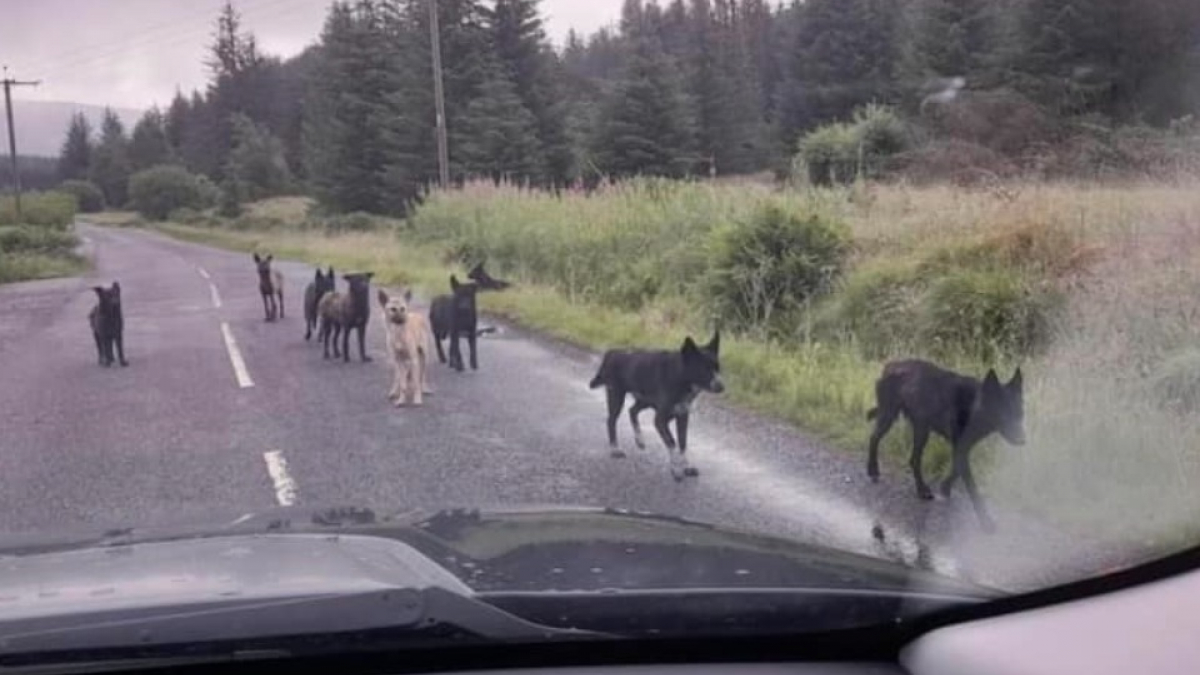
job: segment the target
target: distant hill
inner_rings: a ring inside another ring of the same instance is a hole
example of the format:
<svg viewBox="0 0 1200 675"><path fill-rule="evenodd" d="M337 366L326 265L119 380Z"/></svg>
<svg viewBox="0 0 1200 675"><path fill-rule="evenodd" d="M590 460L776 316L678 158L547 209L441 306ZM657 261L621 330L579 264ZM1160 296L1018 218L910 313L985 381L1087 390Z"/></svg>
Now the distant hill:
<svg viewBox="0 0 1200 675"><path fill-rule="evenodd" d="M18 154L22 155L45 156L57 156L59 152L72 115L76 112L82 112L87 116L97 134L103 117L104 106L66 102L18 100L14 100L14 114L17 133ZM141 110L114 108L129 133L142 114ZM0 155L8 157L7 123L0 108Z"/></svg>

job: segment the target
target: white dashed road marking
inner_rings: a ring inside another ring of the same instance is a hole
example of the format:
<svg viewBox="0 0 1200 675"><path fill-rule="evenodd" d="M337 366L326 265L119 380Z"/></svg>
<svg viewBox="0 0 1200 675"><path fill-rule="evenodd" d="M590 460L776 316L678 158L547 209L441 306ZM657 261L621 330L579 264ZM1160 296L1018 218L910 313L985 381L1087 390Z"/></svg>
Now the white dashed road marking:
<svg viewBox="0 0 1200 675"><path fill-rule="evenodd" d="M273 482L278 503L283 506L290 506L295 503L297 495L297 485L288 472L287 462L280 450L275 450L264 453L264 459L267 465L268 472Z"/></svg>
<svg viewBox="0 0 1200 675"><path fill-rule="evenodd" d="M211 278L209 273L202 267L197 266L197 270L200 276L206 280L210 280Z"/></svg>
<svg viewBox="0 0 1200 675"><path fill-rule="evenodd" d="M225 344L238 384L239 388L249 388L255 385L247 370L245 362L238 348L231 331L228 323L222 321L221 326Z"/></svg>
<svg viewBox="0 0 1200 675"><path fill-rule="evenodd" d="M212 303L215 308L221 308L222 304L220 296L218 290L216 286L210 282L209 285L211 296Z"/></svg>

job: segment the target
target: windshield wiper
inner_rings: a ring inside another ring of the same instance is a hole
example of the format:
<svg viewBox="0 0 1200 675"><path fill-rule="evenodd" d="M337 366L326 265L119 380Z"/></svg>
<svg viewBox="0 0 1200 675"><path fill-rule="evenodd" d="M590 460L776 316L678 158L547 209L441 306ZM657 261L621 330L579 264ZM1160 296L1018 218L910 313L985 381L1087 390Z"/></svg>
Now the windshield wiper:
<svg viewBox="0 0 1200 675"><path fill-rule="evenodd" d="M0 668L135 659L151 659L283 656L345 648L351 643L357 647L405 645L480 644L612 637L603 633L546 626L528 621L475 598L437 587L418 589L400 588L351 594L244 601L232 600L174 608L128 609L63 617L23 619L0 623Z"/></svg>

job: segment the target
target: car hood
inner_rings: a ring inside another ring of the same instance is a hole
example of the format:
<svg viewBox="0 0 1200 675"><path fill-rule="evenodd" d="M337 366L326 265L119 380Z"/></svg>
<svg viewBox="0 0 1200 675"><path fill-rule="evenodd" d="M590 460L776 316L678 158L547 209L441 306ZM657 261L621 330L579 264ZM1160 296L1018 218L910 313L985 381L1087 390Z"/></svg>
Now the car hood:
<svg viewBox="0 0 1200 675"><path fill-rule="evenodd" d="M108 532L55 538L35 536L0 541L0 617L60 611L68 607L170 603L208 598L255 598L365 591L387 587L437 587L464 594L627 592L708 589L841 589L872 593L944 596L965 601L988 599L998 594L987 588L888 561L817 546L673 518L608 509L559 509L452 510L385 515L363 508L287 509L249 514L225 524Z"/></svg>

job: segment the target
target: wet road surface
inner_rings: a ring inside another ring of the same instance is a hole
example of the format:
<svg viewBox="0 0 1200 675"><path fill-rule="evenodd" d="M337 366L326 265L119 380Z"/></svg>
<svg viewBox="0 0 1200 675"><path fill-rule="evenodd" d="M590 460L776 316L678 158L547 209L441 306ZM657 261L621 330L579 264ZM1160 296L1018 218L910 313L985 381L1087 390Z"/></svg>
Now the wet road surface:
<svg viewBox="0 0 1200 675"><path fill-rule="evenodd" d="M599 360L594 354L548 341L506 325L479 341L480 371L459 374L435 363L431 377L436 391L421 409L394 409L384 397L391 380L376 306L367 331L372 363L324 361L316 341L305 343L302 298L313 267L276 260L285 277L286 319L265 323L251 256L179 242L154 233L79 226L96 266L90 277L0 286L0 532L19 532L159 524L199 518L225 519L277 505L358 505L393 513L416 508L588 505L658 513L802 540L896 560L1002 588L1027 588L1076 576L1097 565L1098 548L1014 511L995 508L1000 531L990 536L980 532L964 495L926 503L915 499L908 472L886 467L881 485L866 481L863 457L830 450L794 428L729 408L714 396L701 397L693 415L689 456L702 475L678 484L669 477L666 452L650 433L646 451L634 449L625 416L619 431L629 457L610 459L605 440L603 392L586 388ZM99 368L86 317L96 298L90 287L117 279L123 287L127 368Z"/></svg>

